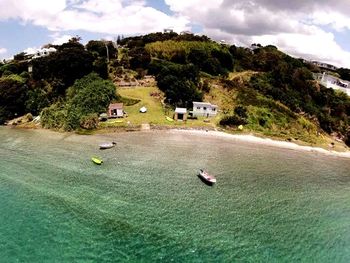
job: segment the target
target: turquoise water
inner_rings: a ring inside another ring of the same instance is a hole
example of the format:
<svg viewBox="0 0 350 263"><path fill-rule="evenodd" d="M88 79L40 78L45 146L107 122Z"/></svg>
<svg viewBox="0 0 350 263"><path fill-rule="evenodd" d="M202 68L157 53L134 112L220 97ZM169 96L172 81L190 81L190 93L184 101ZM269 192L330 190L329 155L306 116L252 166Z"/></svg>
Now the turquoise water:
<svg viewBox="0 0 350 263"><path fill-rule="evenodd" d="M170 132L125 133L110 135L85 136L61 134L47 131L14 129L0 127L0 262L350 262L350 160L313 153L295 151L245 143L229 139ZM217 176L218 183L212 187L206 185L195 175L200 167L204 167ZM99 151L97 145L102 142L116 140L117 146L111 150ZM102 166L94 165L90 159L94 154L104 159Z"/></svg>

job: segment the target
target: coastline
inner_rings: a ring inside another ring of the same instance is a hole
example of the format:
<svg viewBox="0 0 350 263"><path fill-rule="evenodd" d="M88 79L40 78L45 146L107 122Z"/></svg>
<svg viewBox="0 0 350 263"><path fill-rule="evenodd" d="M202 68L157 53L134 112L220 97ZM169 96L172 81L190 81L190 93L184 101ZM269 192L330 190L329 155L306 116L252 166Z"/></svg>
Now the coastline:
<svg viewBox="0 0 350 263"><path fill-rule="evenodd" d="M63 134L66 136L74 135L83 136L94 136L98 137L102 135L108 137L114 135L118 133L139 132L160 132L181 133L185 133L194 135L199 136L222 138L237 141L263 145L268 146L285 149L308 152L320 153L326 155L344 158L350 158L350 149L342 152L333 150L328 150L320 147L314 146L310 146L300 145L294 142L282 141L277 139L265 138L260 137L250 134L232 134L221 131L215 130L216 129L199 128L184 129L161 126L152 126L151 129L146 130L138 129L128 129L120 128L109 130L108 129L96 130L92 133L88 134L80 134L76 132L65 132L46 129L37 126L35 127L24 127L21 125L7 125L3 127L24 129L28 129L58 133Z"/></svg>
<svg viewBox="0 0 350 263"><path fill-rule="evenodd" d="M244 134L240 135L236 134L231 134L223 132L210 130L206 131L204 130L194 130L174 129L170 130L170 132L175 132L179 133L179 132L197 135L204 136L211 136L219 138L231 139L232 140L251 143L255 144L259 144L273 147L300 151L313 152L333 156L345 158L350 158L350 151L340 152L332 150L327 150L319 147L298 145L298 144L291 142L275 140L268 138L262 138L249 134Z"/></svg>

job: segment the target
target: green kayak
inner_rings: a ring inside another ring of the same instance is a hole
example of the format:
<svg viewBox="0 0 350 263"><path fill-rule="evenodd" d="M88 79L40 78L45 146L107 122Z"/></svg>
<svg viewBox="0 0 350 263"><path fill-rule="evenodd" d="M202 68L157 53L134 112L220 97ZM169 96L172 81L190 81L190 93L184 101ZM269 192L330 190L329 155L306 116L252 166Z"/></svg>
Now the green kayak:
<svg viewBox="0 0 350 263"><path fill-rule="evenodd" d="M101 165L103 162L103 160L96 158L98 157L93 157L91 158L92 162L94 162L96 164Z"/></svg>

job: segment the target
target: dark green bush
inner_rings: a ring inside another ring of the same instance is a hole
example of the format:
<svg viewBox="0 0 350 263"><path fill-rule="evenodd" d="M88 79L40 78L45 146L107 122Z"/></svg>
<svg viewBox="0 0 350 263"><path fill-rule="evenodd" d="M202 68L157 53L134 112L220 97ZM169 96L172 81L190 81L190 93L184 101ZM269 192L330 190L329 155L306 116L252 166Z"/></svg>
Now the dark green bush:
<svg viewBox="0 0 350 263"><path fill-rule="evenodd" d="M247 121L239 116L235 115L229 115L231 116L226 116L221 119L219 123L220 125L225 126L237 126L247 124Z"/></svg>
<svg viewBox="0 0 350 263"><path fill-rule="evenodd" d="M91 130L91 129L95 129L97 128L99 123L99 119L97 114L93 113L94 114L89 114L85 116L81 117L80 122L80 127L84 129Z"/></svg>

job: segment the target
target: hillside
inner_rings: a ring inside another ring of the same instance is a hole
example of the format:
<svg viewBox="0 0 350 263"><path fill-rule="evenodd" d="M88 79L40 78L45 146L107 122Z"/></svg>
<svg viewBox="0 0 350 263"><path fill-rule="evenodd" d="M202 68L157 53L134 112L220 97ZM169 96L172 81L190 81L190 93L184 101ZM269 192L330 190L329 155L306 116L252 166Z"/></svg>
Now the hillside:
<svg viewBox="0 0 350 263"><path fill-rule="evenodd" d="M219 44L204 36L195 36L191 34L179 35L175 33L156 33L147 35L122 39L119 43L91 41L84 47L78 38L73 38L69 42L59 46L52 45L57 51L47 56L28 60L24 54L17 55L11 63L0 65L0 123L24 114L41 115L43 127L66 130L91 130L101 127L98 116L105 112L110 102L123 102L129 99L136 101L133 105L126 105L126 109L129 113L129 121L114 123L116 127L125 126L127 122L139 125L143 122L164 126L203 127L213 127L231 132L238 132L237 126L243 125L244 131L262 135L315 144L327 144L341 140L350 145L350 98L343 93L328 89L318 84L313 78L312 72L320 72L320 69L301 60L290 57L272 46L255 45L254 49ZM216 118L204 122L203 119L189 120L185 123L166 123L165 116L171 114L177 105L191 110L193 101L206 101L219 106L220 111ZM158 87L146 87L134 89L121 89L121 83L145 83L144 75L154 75ZM140 118L138 112L141 105L146 105L152 110ZM336 74L347 77L349 70L341 69ZM151 92L162 95L156 98L150 96ZM32 73L26 72L30 64L33 69Z"/></svg>

